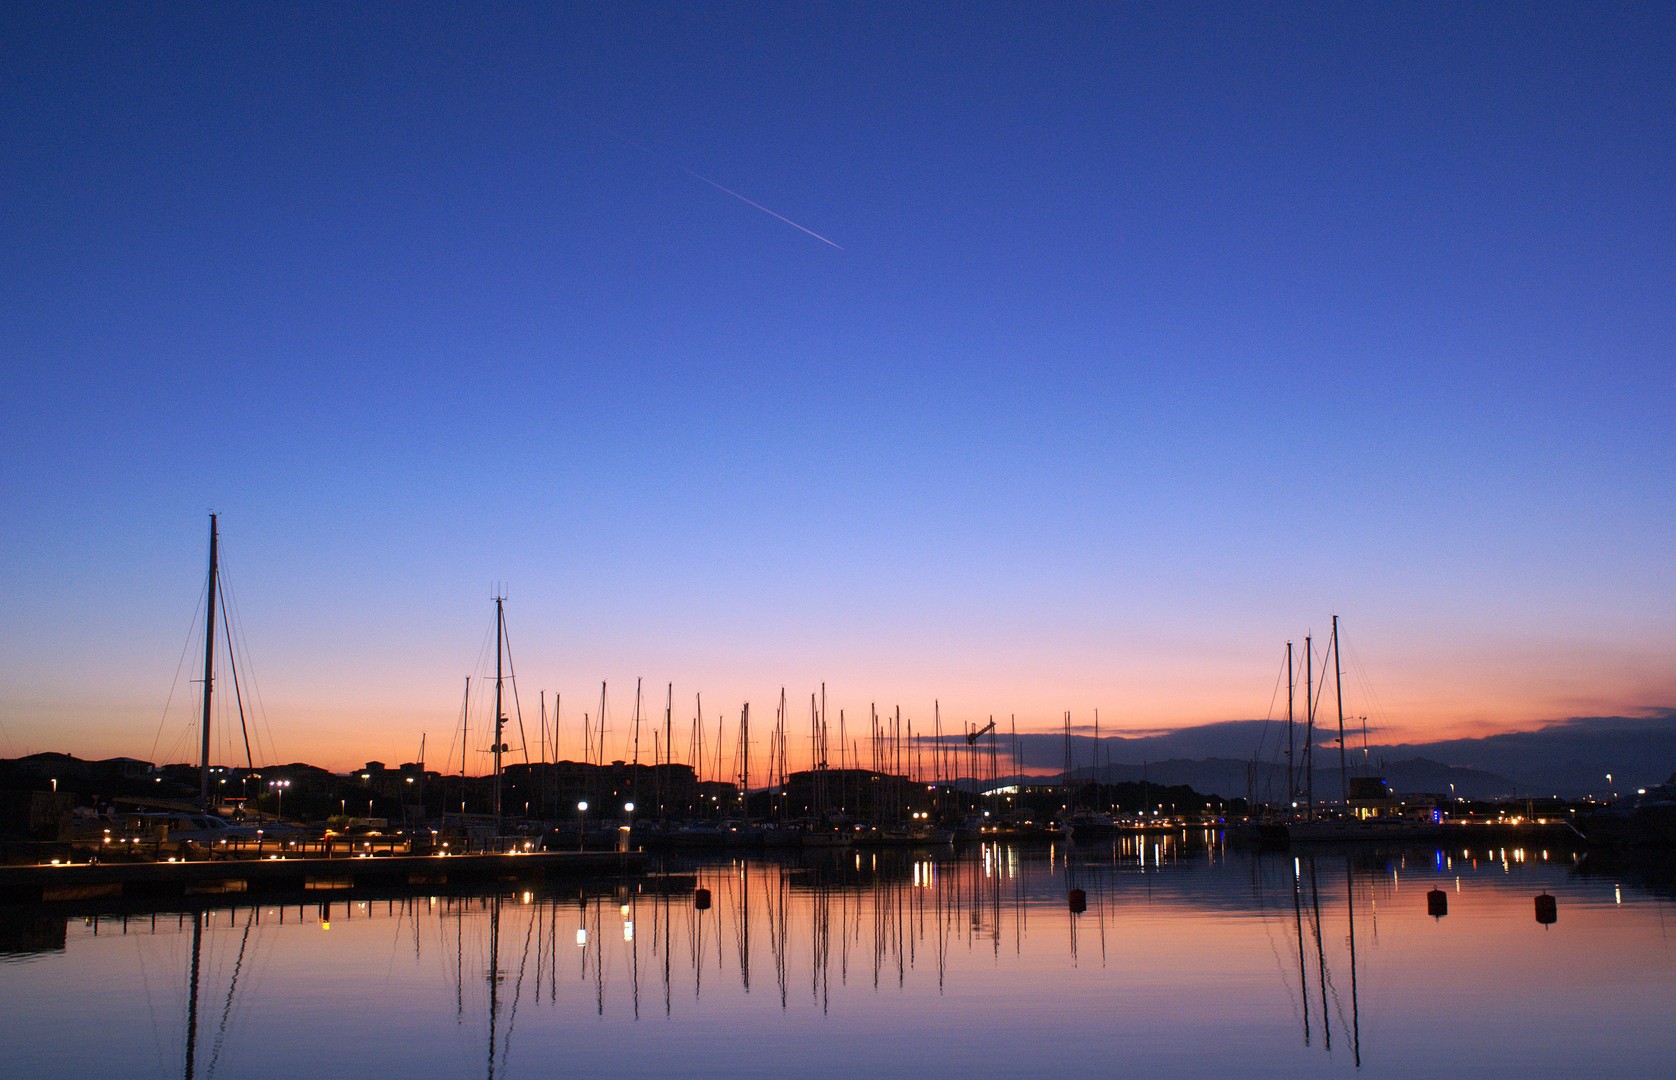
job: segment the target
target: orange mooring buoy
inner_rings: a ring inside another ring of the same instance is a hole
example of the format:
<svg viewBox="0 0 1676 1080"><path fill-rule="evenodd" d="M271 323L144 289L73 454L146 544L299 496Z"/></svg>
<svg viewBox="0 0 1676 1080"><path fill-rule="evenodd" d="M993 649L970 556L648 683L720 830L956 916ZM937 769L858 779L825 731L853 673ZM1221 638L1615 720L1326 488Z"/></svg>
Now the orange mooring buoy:
<svg viewBox="0 0 1676 1080"><path fill-rule="evenodd" d="M1557 899L1546 892L1535 898L1535 916L1538 923L1546 926L1554 924L1557 920Z"/></svg>
<svg viewBox="0 0 1676 1080"><path fill-rule="evenodd" d="M1435 888L1427 893L1427 913L1436 919L1440 919L1448 914L1448 894L1441 889Z"/></svg>
<svg viewBox="0 0 1676 1080"><path fill-rule="evenodd" d="M1069 889L1068 898L1069 911L1074 914L1080 914L1086 912L1087 908L1086 892L1080 888Z"/></svg>

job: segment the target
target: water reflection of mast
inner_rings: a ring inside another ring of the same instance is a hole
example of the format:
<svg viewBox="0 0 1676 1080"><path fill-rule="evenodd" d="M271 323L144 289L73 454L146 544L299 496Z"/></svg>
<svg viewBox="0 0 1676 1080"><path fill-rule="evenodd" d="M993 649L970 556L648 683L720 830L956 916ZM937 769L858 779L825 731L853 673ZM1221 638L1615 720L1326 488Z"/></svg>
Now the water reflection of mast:
<svg viewBox="0 0 1676 1080"><path fill-rule="evenodd" d="M191 955L189 973L187 1031L187 1038L185 1058L185 1080L194 1080L197 1039L198 1006L203 924L203 912L193 912L193 918Z"/></svg>
<svg viewBox="0 0 1676 1080"><path fill-rule="evenodd" d="M991 896L996 924L996 959L1001 959L1001 890L1002 880L1010 871L1012 875L1012 955L1021 957L1024 952L1024 878L1017 870L1017 849L1007 849L1007 859L1001 859L1001 847L996 847L996 879L991 888Z"/></svg>
<svg viewBox="0 0 1676 1080"><path fill-rule="evenodd" d="M849 951L852 939L849 898L849 893L835 881L833 887L839 899L839 951L841 984L847 985ZM859 938L859 913L854 934ZM856 856L858 864L860 856Z"/></svg>
<svg viewBox="0 0 1676 1080"><path fill-rule="evenodd" d="M534 938L538 920L538 912L531 911L526 922L526 932L517 975L514 983L512 1000L509 1012L507 1029L501 1041L501 1060L503 1068L509 1057L511 1039L514 1030L529 957L531 940ZM539 961L537 970L539 982ZM528 894L526 894L526 905L528 902Z"/></svg>
<svg viewBox="0 0 1676 1080"><path fill-rule="evenodd" d="M489 1018L487 1076L492 1080L494 1075L495 1053L495 1036L498 1017L498 991L501 978L498 968L498 950L500 923L500 898L497 894L492 901L490 913L490 957L487 978L489 990Z"/></svg>
<svg viewBox="0 0 1676 1080"><path fill-rule="evenodd" d="M456 970L455 974L457 1021L457 1025L463 1024L463 901L455 901L453 906L456 914Z"/></svg>
<svg viewBox="0 0 1676 1080"><path fill-rule="evenodd" d="M695 987L695 1000L701 996L706 934L705 907L696 905L696 916L689 925L689 951L694 969Z"/></svg>
<svg viewBox="0 0 1676 1080"><path fill-rule="evenodd" d="M1298 858L1293 857L1293 878L1292 878L1300 992L1303 1015L1304 1042L1306 1047L1310 1045L1311 1038L1310 1025L1310 1009L1306 975L1301 894L1302 890L1301 869Z"/></svg>
<svg viewBox="0 0 1676 1080"><path fill-rule="evenodd" d="M879 892L890 889L890 885L876 878L873 882L873 989L878 989L878 973L885 963L885 958L890 940L890 928L887 923L890 910ZM877 854L873 859L878 859Z"/></svg>
<svg viewBox="0 0 1676 1080"><path fill-rule="evenodd" d="M1316 947L1316 977L1321 989L1321 1015L1322 1049L1332 1052L1332 1020L1326 998L1330 994L1341 1025L1351 1036L1351 1050L1357 1067L1361 1069L1361 1002L1358 995L1358 972L1356 968L1356 873L1347 854L1344 863L1344 895L1349 931L1349 965L1351 969L1351 1006L1347 1019L1337 986L1332 985L1332 969L1328 966L1321 911L1321 895L1314 857L1309 858L1309 922ZM1292 921L1297 933L1297 984L1304 1013L1304 1045L1308 1046L1312 1031L1309 1022L1309 984L1306 974L1307 947L1304 943L1304 910L1302 906L1302 868L1295 856L1292 860Z"/></svg>
<svg viewBox="0 0 1676 1080"><path fill-rule="evenodd" d="M1100 941L1101 963L1104 968L1107 961L1107 944L1105 914L1105 875L1096 878L1096 896L1097 924Z"/></svg>
<svg viewBox="0 0 1676 1080"><path fill-rule="evenodd" d="M746 864L740 862L737 866L740 886L740 894L736 930L736 937L743 990L748 995L750 991L750 936L749 869Z"/></svg>
<svg viewBox="0 0 1676 1080"><path fill-rule="evenodd" d="M217 1067L223 1046L242 967L255 916L256 910L253 906L248 911L238 953L230 980L222 1014L212 1052L207 1074L213 1076Z"/></svg>
<svg viewBox="0 0 1676 1080"><path fill-rule="evenodd" d="M603 1017L604 987L604 942L601 931L603 901L596 900L594 907L593 951L595 978L596 1000L596 1014Z"/></svg>
<svg viewBox="0 0 1676 1080"><path fill-rule="evenodd" d="M1068 935L1071 958L1073 967L1079 966L1078 939L1078 913L1072 910L1068 920ZM1079 889L1079 879L1069 851L1067 851L1063 860L1065 875L1066 894L1068 899L1073 890Z"/></svg>
<svg viewBox="0 0 1676 1080"><path fill-rule="evenodd" d="M630 946L631 960L631 990L634 1018L639 1019L638 953L639 947L637 931L638 901L638 893L631 897L627 906L629 915L625 928L625 937Z"/></svg>
<svg viewBox="0 0 1676 1080"><path fill-rule="evenodd" d="M787 939L788 923L786 906L789 898L786 877L782 867L776 874L775 889L769 897L770 942L782 1010L786 1008L788 1003L787 984Z"/></svg>
<svg viewBox="0 0 1676 1080"><path fill-rule="evenodd" d="M1357 974L1354 906L1353 869L1347 856L1346 860L1347 882L1347 903L1351 984L1353 1054L1356 1066L1360 1067L1361 1062L1359 1042L1359 1007L1357 989Z"/></svg>
<svg viewBox="0 0 1676 1080"><path fill-rule="evenodd" d="M817 883L813 891L811 944L812 954L811 989L813 998L820 1002L823 1015L828 1011L829 998L830 918L830 891L825 884Z"/></svg>
<svg viewBox="0 0 1676 1080"><path fill-rule="evenodd" d="M1327 971L1323 949L1319 897L1315 861L1312 855L1309 860L1309 872L1313 915L1312 923L1315 946L1317 951L1322 1004L1321 1008L1323 1029L1324 1047L1329 1053L1331 1049L1331 1033L1327 1002Z"/></svg>
<svg viewBox="0 0 1676 1080"><path fill-rule="evenodd" d="M671 959L672 955L671 936L671 897L666 889L654 909L655 913L661 911L662 936L661 941L663 953L663 986L666 1017L671 1015L672 1002L671 991Z"/></svg>

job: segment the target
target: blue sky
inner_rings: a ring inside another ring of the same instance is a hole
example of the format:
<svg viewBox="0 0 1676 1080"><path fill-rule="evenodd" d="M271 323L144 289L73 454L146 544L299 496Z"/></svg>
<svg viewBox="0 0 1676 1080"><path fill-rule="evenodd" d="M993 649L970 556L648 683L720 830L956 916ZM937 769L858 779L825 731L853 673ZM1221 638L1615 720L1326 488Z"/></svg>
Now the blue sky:
<svg viewBox="0 0 1676 1080"><path fill-rule="evenodd" d="M11 5L0 17L5 76L3 394L5 751L146 752L179 722L163 710L200 583L207 509L222 512L230 571L281 754L351 764L446 735L500 581L509 595L521 683L584 699L639 677L760 714L827 681L840 701L1056 725L1063 710L1139 729L1263 714L1283 643L1342 614L1390 727L1415 738L1672 705L1673 562L1676 18L1661 6L1247 5L552 5L449 7ZM714 187L718 184L840 245L833 247Z"/></svg>

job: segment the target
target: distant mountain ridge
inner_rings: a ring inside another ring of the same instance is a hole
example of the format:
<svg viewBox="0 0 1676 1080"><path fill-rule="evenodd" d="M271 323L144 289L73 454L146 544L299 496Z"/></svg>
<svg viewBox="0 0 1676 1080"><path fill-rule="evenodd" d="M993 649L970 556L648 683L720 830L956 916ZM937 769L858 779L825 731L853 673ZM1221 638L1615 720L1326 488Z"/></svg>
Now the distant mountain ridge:
<svg viewBox="0 0 1676 1080"><path fill-rule="evenodd" d="M1424 743L1373 745L1348 749L1344 758L1351 776L1371 772L1385 777L1397 792L1453 794L1469 798L1503 798L1525 795L1604 796L1662 783L1676 771L1676 709L1661 708L1640 717L1577 717L1529 731ZM1278 798L1285 788L1285 724L1269 720L1219 722L1144 736L1101 736L1097 753L1092 735L1071 736L1072 777L1086 780L1097 773L1102 782L1141 781L1189 785L1201 792L1232 799L1254 791L1259 798ZM1065 757L1064 735L1031 733L1016 737L1025 769L1062 775ZM1335 741L1321 739L1318 731L1314 766L1316 791L1319 797L1336 799L1339 791L1339 752ZM1002 752L1011 746L1011 736L999 735ZM1301 760L1300 730L1294 756Z"/></svg>

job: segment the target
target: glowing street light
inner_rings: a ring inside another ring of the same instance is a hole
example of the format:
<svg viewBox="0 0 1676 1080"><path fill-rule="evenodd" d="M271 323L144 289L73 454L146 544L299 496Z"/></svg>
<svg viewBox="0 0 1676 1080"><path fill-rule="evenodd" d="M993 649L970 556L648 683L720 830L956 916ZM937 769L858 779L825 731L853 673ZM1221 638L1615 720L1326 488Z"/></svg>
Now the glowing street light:
<svg viewBox="0 0 1676 1080"><path fill-rule="evenodd" d="M589 805L587 801L583 800L578 802L577 806L578 814L578 852L582 851L584 847L585 833L585 815Z"/></svg>

